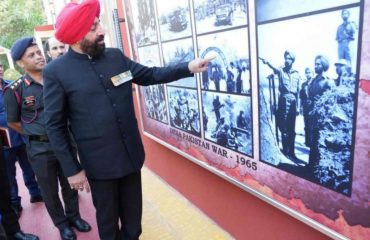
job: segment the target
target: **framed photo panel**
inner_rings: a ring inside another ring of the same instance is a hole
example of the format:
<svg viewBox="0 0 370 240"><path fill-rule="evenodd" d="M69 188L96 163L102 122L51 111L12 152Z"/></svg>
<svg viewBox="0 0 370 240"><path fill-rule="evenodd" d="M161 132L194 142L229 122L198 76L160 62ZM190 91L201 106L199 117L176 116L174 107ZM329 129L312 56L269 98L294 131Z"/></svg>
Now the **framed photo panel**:
<svg viewBox="0 0 370 240"><path fill-rule="evenodd" d="M142 128L145 135L219 176L334 239L370 239L370 179L369 142L370 76L369 71L370 1L364 0L222 0L218 1L202 0L167 1L163 0L123 0L128 7L127 17L134 60L148 66L172 66L199 58L216 57L210 61L207 71L162 85L137 88ZM141 11L148 16L138 16Z"/></svg>

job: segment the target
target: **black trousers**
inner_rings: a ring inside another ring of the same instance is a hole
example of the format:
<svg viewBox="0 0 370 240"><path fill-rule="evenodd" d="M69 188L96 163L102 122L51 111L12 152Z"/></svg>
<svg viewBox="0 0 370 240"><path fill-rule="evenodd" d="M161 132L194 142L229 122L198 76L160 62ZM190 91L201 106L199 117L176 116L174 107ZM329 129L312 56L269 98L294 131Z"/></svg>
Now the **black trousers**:
<svg viewBox="0 0 370 240"><path fill-rule="evenodd" d="M2 145L0 140L0 152L1 150L0 159L0 213L2 216L2 224L4 228L7 235L12 235L19 231L20 231L20 226L18 220L18 218L14 211L11 207L11 201L9 181L8 180L6 166L4 161Z"/></svg>
<svg viewBox="0 0 370 240"><path fill-rule="evenodd" d="M142 210L142 200L141 177L141 172L130 174L122 178L109 180L103 180L89 179L94 205L96 209L96 215L99 234L101 240L138 240L142 230L141 226ZM121 224L119 226L119 220Z"/></svg>
<svg viewBox="0 0 370 240"><path fill-rule="evenodd" d="M69 225L69 221L80 217L78 201L78 191L71 189L67 179L63 173L60 165L51 147L50 143L46 142L32 141L27 142L27 151L29 156L29 160L37 178L43 199L48 212L55 226L60 229ZM62 195L64 202L65 209L64 210L59 197L59 186L58 182L60 183Z"/></svg>

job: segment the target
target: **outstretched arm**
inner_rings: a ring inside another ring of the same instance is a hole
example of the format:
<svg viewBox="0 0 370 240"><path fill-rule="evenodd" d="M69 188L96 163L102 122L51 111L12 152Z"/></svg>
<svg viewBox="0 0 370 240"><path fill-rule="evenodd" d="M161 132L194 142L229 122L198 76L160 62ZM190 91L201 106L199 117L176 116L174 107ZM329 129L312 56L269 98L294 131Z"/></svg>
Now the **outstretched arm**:
<svg viewBox="0 0 370 240"><path fill-rule="evenodd" d="M274 71L275 75L276 74L279 72L278 68L277 68L272 65L271 64L270 62L263 58L259 57L259 59L263 62L261 63L265 64Z"/></svg>

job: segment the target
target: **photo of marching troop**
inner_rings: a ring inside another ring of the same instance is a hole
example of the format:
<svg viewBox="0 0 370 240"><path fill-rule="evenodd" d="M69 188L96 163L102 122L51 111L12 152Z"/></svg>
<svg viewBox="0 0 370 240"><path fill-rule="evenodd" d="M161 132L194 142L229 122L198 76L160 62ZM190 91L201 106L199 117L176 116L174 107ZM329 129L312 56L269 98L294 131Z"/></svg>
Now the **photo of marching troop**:
<svg viewBox="0 0 370 240"><path fill-rule="evenodd" d="M136 40L138 47L146 45L153 44L158 42L157 38L156 27L154 0L131 0L132 15L134 24Z"/></svg>
<svg viewBox="0 0 370 240"><path fill-rule="evenodd" d="M247 0L194 0L194 10L197 34L200 34L208 32L223 30L232 27L242 26L248 24L248 17Z"/></svg>
<svg viewBox="0 0 370 240"><path fill-rule="evenodd" d="M199 108L198 102L199 102L197 91L192 89L180 88L175 87L167 86L167 90L169 105L170 124L171 126L179 129L194 135L200 137L201 132Z"/></svg>
<svg viewBox="0 0 370 240"><path fill-rule="evenodd" d="M356 96L358 56L360 6L352 6L348 8L321 9L316 12L261 24L257 24L258 49L260 129L260 159L264 162L348 196L351 194L353 155L353 142ZM274 5L271 1L257 1L257 18L266 3ZM292 7L280 1L281 9ZM311 1L298 1L307 3Z"/></svg>
<svg viewBox="0 0 370 240"><path fill-rule="evenodd" d="M198 48L200 57L206 57L212 54L217 57L209 63L208 70L202 73L202 77L201 86L202 90L231 93L236 94L250 95L251 91L250 65L249 54L249 45L248 30L244 28L214 34L206 35L198 37Z"/></svg>
<svg viewBox="0 0 370 240"><path fill-rule="evenodd" d="M252 157L252 151L253 147L252 142L252 128L251 105L251 101L250 97L244 96L210 92L206 91L202 91L202 105L203 127L204 135L205 139L212 141L221 146Z"/></svg>

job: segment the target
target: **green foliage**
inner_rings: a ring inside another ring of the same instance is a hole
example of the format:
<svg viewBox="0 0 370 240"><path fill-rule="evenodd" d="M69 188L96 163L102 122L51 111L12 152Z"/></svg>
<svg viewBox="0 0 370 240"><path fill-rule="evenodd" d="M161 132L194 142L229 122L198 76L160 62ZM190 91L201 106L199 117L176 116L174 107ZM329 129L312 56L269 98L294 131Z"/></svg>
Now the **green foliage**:
<svg viewBox="0 0 370 240"><path fill-rule="evenodd" d="M43 13L42 0L0 0L0 46L10 48L16 39L25 36L32 36L34 33L34 27L45 24L45 17Z"/></svg>
<svg viewBox="0 0 370 240"><path fill-rule="evenodd" d="M13 81L18 79L22 76L21 75L17 70L13 69L9 69L11 68L7 69L4 73L4 79L8 80L12 80Z"/></svg>

